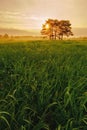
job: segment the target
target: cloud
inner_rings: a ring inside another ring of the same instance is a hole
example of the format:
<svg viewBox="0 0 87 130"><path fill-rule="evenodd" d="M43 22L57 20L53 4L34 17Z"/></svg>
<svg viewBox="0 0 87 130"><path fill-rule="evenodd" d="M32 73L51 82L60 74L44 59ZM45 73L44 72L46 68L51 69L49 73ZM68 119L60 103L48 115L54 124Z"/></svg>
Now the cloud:
<svg viewBox="0 0 87 130"><path fill-rule="evenodd" d="M43 23L47 18L47 17L38 16L38 17L34 15L31 16L31 15L25 13L21 13L16 11L15 12L5 11L0 11L0 20L1 26L9 27L12 28L12 27L24 29L29 29L27 28L32 29L36 29L41 28L41 27Z"/></svg>
<svg viewBox="0 0 87 130"><path fill-rule="evenodd" d="M20 24L22 27L22 24L24 29L24 25L25 25L29 24L30 26L29 28L33 27L34 28L40 27L43 22L48 18L55 18L60 20L63 19L69 19L73 25L78 27L79 26L83 27L87 27L87 15L86 11L87 5L87 0L1 0L0 3L0 22L1 20L0 25L1 27L3 23L4 25L4 26L8 24L8 26L12 26L13 24L17 25ZM16 26L18 27L20 26Z"/></svg>

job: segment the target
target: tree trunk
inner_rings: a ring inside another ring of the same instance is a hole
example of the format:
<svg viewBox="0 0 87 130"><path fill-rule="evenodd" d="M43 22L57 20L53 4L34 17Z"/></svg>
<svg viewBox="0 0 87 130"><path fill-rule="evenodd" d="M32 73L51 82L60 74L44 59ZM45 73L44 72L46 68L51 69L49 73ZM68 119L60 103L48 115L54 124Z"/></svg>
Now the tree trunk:
<svg viewBox="0 0 87 130"><path fill-rule="evenodd" d="M61 40L63 40L63 33L61 36Z"/></svg>
<svg viewBox="0 0 87 130"><path fill-rule="evenodd" d="M56 30L55 33L54 39L56 40Z"/></svg>

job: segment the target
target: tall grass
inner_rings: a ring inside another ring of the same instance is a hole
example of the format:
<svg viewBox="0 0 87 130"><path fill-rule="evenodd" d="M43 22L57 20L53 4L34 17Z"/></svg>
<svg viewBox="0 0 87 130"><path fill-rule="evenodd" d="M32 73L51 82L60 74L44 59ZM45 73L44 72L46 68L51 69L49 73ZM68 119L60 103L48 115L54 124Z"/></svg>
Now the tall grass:
<svg viewBox="0 0 87 130"><path fill-rule="evenodd" d="M87 128L87 41L42 41L16 42L11 42L0 44L0 130L86 130Z"/></svg>

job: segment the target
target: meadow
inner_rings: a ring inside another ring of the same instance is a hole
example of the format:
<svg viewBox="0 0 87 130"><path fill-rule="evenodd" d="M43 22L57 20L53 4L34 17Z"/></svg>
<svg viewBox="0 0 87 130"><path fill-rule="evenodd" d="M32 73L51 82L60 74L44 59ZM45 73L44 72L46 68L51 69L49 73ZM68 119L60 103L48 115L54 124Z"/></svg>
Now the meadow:
<svg viewBox="0 0 87 130"><path fill-rule="evenodd" d="M46 40L28 41L2 40L0 43L0 130L87 130L87 40L71 40L57 41L53 40L53 41Z"/></svg>

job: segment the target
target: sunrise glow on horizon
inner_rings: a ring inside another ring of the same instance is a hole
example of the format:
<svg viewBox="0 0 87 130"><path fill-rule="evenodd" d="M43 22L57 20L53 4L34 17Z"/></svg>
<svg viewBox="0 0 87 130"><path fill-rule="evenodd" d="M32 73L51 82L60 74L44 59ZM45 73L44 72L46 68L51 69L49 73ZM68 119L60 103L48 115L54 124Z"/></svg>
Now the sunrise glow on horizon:
<svg viewBox="0 0 87 130"><path fill-rule="evenodd" d="M59 19L60 20L64 19L66 20L69 19L73 27L76 27L87 28L87 15L85 11L86 11L87 5L87 0L4 0L0 0L0 27L5 28L12 28L28 30L31 29L41 29L42 24L49 18Z"/></svg>

